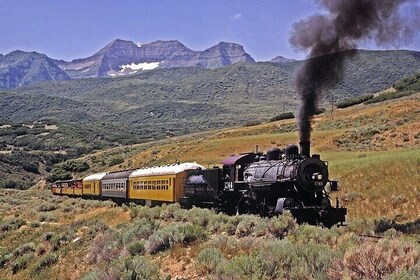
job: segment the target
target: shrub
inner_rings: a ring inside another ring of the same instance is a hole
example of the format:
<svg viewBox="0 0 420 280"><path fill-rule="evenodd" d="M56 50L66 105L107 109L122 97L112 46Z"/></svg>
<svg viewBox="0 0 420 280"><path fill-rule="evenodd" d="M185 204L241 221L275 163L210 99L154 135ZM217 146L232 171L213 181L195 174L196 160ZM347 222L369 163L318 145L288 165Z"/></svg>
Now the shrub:
<svg viewBox="0 0 420 280"><path fill-rule="evenodd" d="M58 206L55 204L50 203L46 204L42 204L38 207L38 211L45 212L53 211L54 210L58 209Z"/></svg>
<svg viewBox="0 0 420 280"><path fill-rule="evenodd" d="M53 253L49 253L40 259L35 265L32 271L33 276L34 275L37 275L40 271L57 263L58 261L58 257L57 255Z"/></svg>
<svg viewBox="0 0 420 280"><path fill-rule="evenodd" d="M40 215L39 216L39 222L56 222L58 221L58 217L52 214L48 213L44 213Z"/></svg>
<svg viewBox="0 0 420 280"><path fill-rule="evenodd" d="M254 215L241 215L239 218L239 222L236 228L235 234L239 237L242 237L252 235L261 236L265 234L267 227L268 229L268 224L263 222L266 221L264 222L268 221L266 220Z"/></svg>
<svg viewBox="0 0 420 280"><path fill-rule="evenodd" d="M163 228L156 231L151 235L149 237L146 244L146 248L147 252L153 254L167 249L172 247L176 244L187 244L194 241L199 239L203 239L206 237L204 231L201 227L187 223L188 224L181 224L175 223Z"/></svg>
<svg viewBox="0 0 420 280"><path fill-rule="evenodd" d="M383 279L388 275L408 270L420 265L420 245L403 242L405 241L383 239L375 243L366 243L361 246L357 246L346 252L343 258L337 259L331 267L328 273L331 279L343 279L343 277L347 276L351 279Z"/></svg>
<svg viewBox="0 0 420 280"><path fill-rule="evenodd" d="M125 243L129 242L133 240L143 239L147 239L158 227L158 223L157 225L153 220L145 218L143 218L139 220L134 222L130 227L125 229L123 234L122 237L122 241Z"/></svg>
<svg viewBox="0 0 420 280"><path fill-rule="evenodd" d="M24 244L23 245L15 249L13 253L14 256L17 257L21 256L30 252L34 252L35 250L35 244L32 242Z"/></svg>
<svg viewBox="0 0 420 280"><path fill-rule="evenodd" d="M263 264L259 262L258 258L253 255L241 255L233 257L229 262L219 265L217 272L220 279L263 279L268 280L269 278L264 270ZM275 279L276 278L271 278L271 279Z"/></svg>
<svg viewBox="0 0 420 280"><path fill-rule="evenodd" d="M24 181L16 179L5 179L0 181L0 188L15 189L26 189L29 187L27 183Z"/></svg>
<svg viewBox="0 0 420 280"><path fill-rule="evenodd" d="M55 234L51 232L47 232L43 234L41 238L42 240L46 241L50 241L54 235Z"/></svg>
<svg viewBox="0 0 420 280"><path fill-rule="evenodd" d="M90 264L97 264L103 262L110 263L116 259L120 254L123 248L122 240L118 232L109 228L104 234L100 234L95 238L90 247L86 256L86 261Z"/></svg>
<svg viewBox="0 0 420 280"><path fill-rule="evenodd" d="M346 108L355 105L360 104L368 100L373 98L375 96L372 94L366 94L368 95L364 95L352 98L347 99L336 104L337 108Z"/></svg>
<svg viewBox="0 0 420 280"><path fill-rule="evenodd" d="M237 238L232 236L220 235L216 235L211 239L207 242L204 245L205 248L216 248L220 250L225 255L233 255L237 254L240 249L239 246L239 242Z"/></svg>
<svg viewBox="0 0 420 280"><path fill-rule="evenodd" d="M189 211L185 209L176 209L173 213L174 217L174 221L180 221L187 222L190 215L189 216Z"/></svg>
<svg viewBox="0 0 420 280"><path fill-rule="evenodd" d="M234 235L236 231L237 225L238 225L240 221L240 217L238 216L229 216L227 222L228 223L221 224L220 229L223 232L225 232L229 234L230 235Z"/></svg>
<svg viewBox="0 0 420 280"><path fill-rule="evenodd" d="M16 218L14 219L3 221L0 225L0 233L3 233L12 230L18 229L27 223L26 222L26 221L20 218Z"/></svg>
<svg viewBox="0 0 420 280"><path fill-rule="evenodd" d="M51 175L46 178L47 182L53 182L61 180L68 180L72 179L72 177L71 173L63 169L59 168L53 168L51 172Z"/></svg>
<svg viewBox="0 0 420 280"><path fill-rule="evenodd" d="M297 224L293 217L290 213L283 213L283 214L277 217L271 218L268 227L269 234L273 235L273 236L278 238L282 238L297 228Z"/></svg>
<svg viewBox="0 0 420 280"><path fill-rule="evenodd" d="M262 243L263 245L263 241L260 239L256 237L246 237L238 240L238 248L240 248L243 252L247 254L251 252L251 251L259 246L261 246Z"/></svg>
<svg viewBox="0 0 420 280"><path fill-rule="evenodd" d="M303 275L311 275L315 279L320 279L324 278L332 264L333 260L337 259L339 257L339 253L332 250L328 245L324 244L320 244L311 240L305 244L298 244L294 253L298 256L295 262L295 266L299 266L299 263L303 261L305 269ZM293 269L291 273L293 276ZM303 271L299 271L300 274Z"/></svg>
<svg viewBox="0 0 420 280"><path fill-rule="evenodd" d="M25 171L30 172L35 174L39 174L38 165L38 163L32 162L24 162L22 166Z"/></svg>
<svg viewBox="0 0 420 280"><path fill-rule="evenodd" d="M327 244L334 245L337 243L339 235L342 235L342 230L335 228L330 229L313 226L307 224L303 224L298 227L290 237L291 239L295 239L298 242L305 243L310 240L322 244Z"/></svg>
<svg viewBox="0 0 420 280"><path fill-rule="evenodd" d="M167 220L177 218L174 220L179 220L181 219L179 218L184 216L182 212L186 212L186 210L182 209L178 203L173 203L175 204L164 205L160 208L162 208L162 210L160 214L160 219ZM176 217L175 217L175 213L180 216Z"/></svg>
<svg viewBox="0 0 420 280"><path fill-rule="evenodd" d="M219 249L215 248L205 248L198 254L197 259L197 266L203 275L204 274L212 273L216 272L216 269L219 264L224 261L223 255L221 251Z"/></svg>
<svg viewBox="0 0 420 280"><path fill-rule="evenodd" d="M416 280L420 279L420 268L418 267L414 267L407 270L404 270L396 272L390 274L385 277L386 280Z"/></svg>
<svg viewBox="0 0 420 280"><path fill-rule="evenodd" d="M347 227L348 231L360 234L367 234L365 233L373 234L374 228L375 227L374 223L376 223L372 220L364 219L360 219L356 220L350 220Z"/></svg>
<svg viewBox="0 0 420 280"><path fill-rule="evenodd" d="M1 255L0 258L0 269L1 269L5 268L7 263L11 260L12 256L11 254L4 254L6 255Z"/></svg>
<svg viewBox="0 0 420 280"><path fill-rule="evenodd" d="M280 120L289 119L293 119L295 117L293 112L286 112L275 116L268 121L271 122L272 122Z"/></svg>
<svg viewBox="0 0 420 280"><path fill-rule="evenodd" d="M238 221L234 224L230 224L231 228L229 232L231 233L229 234L234 234L236 230L236 227L239 222L239 218L235 216L229 216L223 213L217 213L219 214L210 216L207 227L206 226L207 231L214 233L219 232L219 233L223 231L223 230L227 231L227 226L231 218L234 218Z"/></svg>
<svg viewBox="0 0 420 280"><path fill-rule="evenodd" d="M29 226L33 228L37 228L41 226L42 225L38 222L37 221L30 223L30 225Z"/></svg>
<svg viewBox="0 0 420 280"><path fill-rule="evenodd" d="M123 279L127 280L131 280L131 278L122 276L123 264L124 263L118 264L120 263L114 264L114 263L110 265L105 267L97 268L92 269L81 277L82 280L95 280L99 279L116 280Z"/></svg>
<svg viewBox="0 0 420 280"><path fill-rule="evenodd" d="M131 208L130 217L133 218L139 218L137 219L146 218L151 220L158 219L159 219L161 210L161 207L138 206L137 206Z"/></svg>
<svg viewBox="0 0 420 280"><path fill-rule="evenodd" d="M111 158L109 162L108 161L108 166L111 166L109 167L120 164L124 162L124 160L121 156L118 156Z"/></svg>
<svg viewBox="0 0 420 280"><path fill-rule="evenodd" d="M73 172L82 172L87 170L91 167L85 162L80 160L69 160L65 162L58 165L58 168L62 169L66 171Z"/></svg>
<svg viewBox="0 0 420 280"><path fill-rule="evenodd" d="M53 247L52 249L55 251L59 249L62 246L69 243L72 237L66 232L59 234L53 236L50 241Z"/></svg>
<svg viewBox="0 0 420 280"><path fill-rule="evenodd" d="M205 209L194 207L188 211L188 219L192 224L197 225L202 227L206 227L208 225L210 218L214 215L215 215L214 211L207 209Z"/></svg>
<svg viewBox="0 0 420 280"><path fill-rule="evenodd" d="M12 268L12 273L15 274L21 270L26 269L33 258L34 256L34 254L30 253L32 254L26 254L17 258L12 264L11 266Z"/></svg>
<svg viewBox="0 0 420 280"><path fill-rule="evenodd" d="M219 279L314 279L326 279L326 273L331 266L332 262L337 256L329 246L312 242L305 244L294 244L285 239L283 240L275 240L267 242L249 254L235 256L229 261L220 262L213 274Z"/></svg>
<svg viewBox="0 0 420 280"><path fill-rule="evenodd" d="M139 241L136 241L128 245L128 251L132 256L137 255L141 255L144 253L145 249L145 241L143 240Z"/></svg>
<svg viewBox="0 0 420 280"><path fill-rule="evenodd" d="M36 255L39 256L40 256L44 255L47 251L47 249L45 245L44 244L40 244L36 249L35 252L36 250Z"/></svg>
<svg viewBox="0 0 420 280"><path fill-rule="evenodd" d="M385 218L381 218L381 219L375 221L375 232L377 233L381 233L385 232L390 229L394 229L400 231L404 233L416 233L420 232L420 219L415 220L417 221L410 222L403 224L399 224L393 220L390 220Z"/></svg>
<svg viewBox="0 0 420 280"><path fill-rule="evenodd" d="M417 73L417 74L411 77L407 77L400 80L395 83L393 87L397 90L400 91L419 91L420 89L420 73Z"/></svg>
<svg viewBox="0 0 420 280"><path fill-rule="evenodd" d="M101 279L101 272L97 269L93 269L81 276L80 280L94 280Z"/></svg>
<svg viewBox="0 0 420 280"><path fill-rule="evenodd" d="M137 256L127 259L124 263L124 267L122 272L121 279L143 280L144 279L153 280L157 280L161 279L161 277L158 266L152 263L146 258L142 256Z"/></svg>
<svg viewBox="0 0 420 280"><path fill-rule="evenodd" d="M248 120L250 121L246 121L244 125L246 127L256 126L261 124L261 121L255 120Z"/></svg>
<svg viewBox="0 0 420 280"><path fill-rule="evenodd" d="M196 225L188 224L187 224L179 228L181 235L181 241L183 244L187 244L193 242L197 240L202 240L206 238L206 235L202 227Z"/></svg>
<svg viewBox="0 0 420 280"><path fill-rule="evenodd" d="M174 235L176 234L170 230L159 230L155 232L148 238L146 245L146 248L147 252L152 254L165 250L169 248L175 240L174 239L178 237Z"/></svg>
<svg viewBox="0 0 420 280"><path fill-rule="evenodd" d="M314 114L317 115L321 114L326 112L326 109L324 108L316 108Z"/></svg>
<svg viewBox="0 0 420 280"><path fill-rule="evenodd" d="M415 92L407 91L397 91L395 92L389 92L383 93L375 97L364 102L364 104L371 104L381 102L388 100L394 99L410 95L411 94Z"/></svg>

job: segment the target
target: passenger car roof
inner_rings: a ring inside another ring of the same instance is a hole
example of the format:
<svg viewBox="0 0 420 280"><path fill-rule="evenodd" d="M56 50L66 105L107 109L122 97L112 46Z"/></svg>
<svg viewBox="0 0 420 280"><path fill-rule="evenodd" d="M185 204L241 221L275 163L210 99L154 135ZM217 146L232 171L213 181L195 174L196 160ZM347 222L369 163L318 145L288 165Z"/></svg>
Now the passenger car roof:
<svg viewBox="0 0 420 280"><path fill-rule="evenodd" d="M130 175L130 178L136 177L140 177L158 175L171 175L180 173L186 170L206 169L205 168L205 167L196 163L197 162L185 162L187 163L175 164L171 165L154 167L148 168L144 168L136 170Z"/></svg>

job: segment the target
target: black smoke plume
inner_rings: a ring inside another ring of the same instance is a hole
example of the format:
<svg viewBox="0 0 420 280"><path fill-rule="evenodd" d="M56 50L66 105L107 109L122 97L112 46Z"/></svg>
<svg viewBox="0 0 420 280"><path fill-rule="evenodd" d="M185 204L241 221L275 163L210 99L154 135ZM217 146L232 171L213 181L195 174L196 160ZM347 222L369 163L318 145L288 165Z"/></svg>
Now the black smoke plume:
<svg viewBox="0 0 420 280"><path fill-rule="evenodd" d="M294 24L290 40L290 44L298 49L309 52L309 59L295 72L295 87L301 99L302 103L299 109L297 120L300 137L300 141L310 141L311 127L311 119L317 109L317 105L323 91L337 83L342 75L343 63L346 57L355 53L355 51L347 51L356 49L361 40L372 40L378 45L384 45L392 43L396 46L400 43L405 43L413 34L411 27L417 28L419 21L416 17L409 17L407 13L403 18L400 13L400 7L404 4L411 5L415 11L412 15L419 15L420 8L415 0L319 0L320 7L324 7L327 13L313 15Z"/></svg>

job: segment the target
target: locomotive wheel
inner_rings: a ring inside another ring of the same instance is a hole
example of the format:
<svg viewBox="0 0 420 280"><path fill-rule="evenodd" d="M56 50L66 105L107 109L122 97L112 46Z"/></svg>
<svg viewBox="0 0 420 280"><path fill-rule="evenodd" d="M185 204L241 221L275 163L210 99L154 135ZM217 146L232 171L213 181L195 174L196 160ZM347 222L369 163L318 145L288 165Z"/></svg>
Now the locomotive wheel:
<svg viewBox="0 0 420 280"><path fill-rule="evenodd" d="M255 201L251 199L251 198L247 196L243 196L239 201L237 206L236 213L237 215L242 214L255 214L256 210L256 208Z"/></svg>

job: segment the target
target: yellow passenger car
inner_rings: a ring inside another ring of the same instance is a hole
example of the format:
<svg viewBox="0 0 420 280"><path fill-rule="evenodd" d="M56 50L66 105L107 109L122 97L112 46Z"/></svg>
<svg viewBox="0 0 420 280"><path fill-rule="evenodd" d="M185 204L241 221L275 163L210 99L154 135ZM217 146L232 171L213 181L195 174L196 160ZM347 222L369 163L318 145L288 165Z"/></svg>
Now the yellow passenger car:
<svg viewBox="0 0 420 280"><path fill-rule="evenodd" d="M61 194L66 195L73 195L74 193L74 189L72 185L72 180L68 180L66 181L61 181Z"/></svg>
<svg viewBox="0 0 420 280"><path fill-rule="evenodd" d="M83 179L82 184L82 191L83 195L92 196L100 196L101 194L101 182L100 180L108 173L97 173L88 176Z"/></svg>
<svg viewBox="0 0 420 280"><path fill-rule="evenodd" d="M72 184L73 190L73 194L77 196L81 196L82 194L82 180L80 179L76 179L78 180L73 180L71 184Z"/></svg>
<svg viewBox="0 0 420 280"><path fill-rule="evenodd" d="M183 164L178 164L166 166L162 166L135 170L129 177L129 183L128 198L134 200L143 200L147 203L152 201L165 202L178 202L180 198L184 193L184 185L186 178L187 170L205 169L204 167L196 163L181 163Z"/></svg>
<svg viewBox="0 0 420 280"><path fill-rule="evenodd" d="M56 182L52 185L51 189L51 192L54 194L61 194L61 182Z"/></svg>

